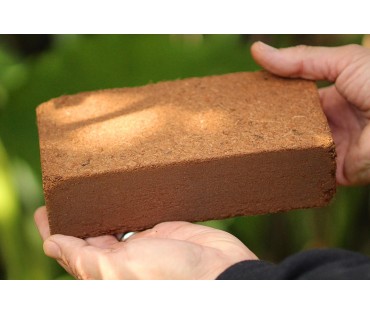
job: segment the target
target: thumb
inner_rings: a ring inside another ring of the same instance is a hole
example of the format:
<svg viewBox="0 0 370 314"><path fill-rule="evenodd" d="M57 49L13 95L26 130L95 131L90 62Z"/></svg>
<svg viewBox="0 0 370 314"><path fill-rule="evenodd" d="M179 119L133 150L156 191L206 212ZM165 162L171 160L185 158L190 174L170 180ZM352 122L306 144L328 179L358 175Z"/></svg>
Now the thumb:
<svg viewBox="0 0 370 314"><path fill-rule="evenodd" d="M261 42L255 42L251 48L251 52L255 61L267 70L277 75L288 77L297 77L314 80L326 80L334 82L346 67L351 63L360 55L364 55L364 48L357 45L350 45L332 48L326 47L314 47L301 45L294 47L279 49L274 48Z"/></svg>
<svg viewBox="0 0 370 314"><path fill-rule="evenodd" d="M324 47L299 46L281 49L277 49L269 46L261 42L257 42L252 45L251 50L253 56L257 63L258 63L267 70L277 75L285 77L296 77L313 80L325 80L335 82L335 86L339 94L352 104L369 118L370 102L369 76L370 70L370 49L357 45L350 45L330 48Z"/></svg>
<svg viewBox="0 0 370 314"><path fill-rule="evenodd" d="M53 235L46 239L43 246L46 255L57 260L65 270L78 279L99 279L102 277L99 262L101 260L100 255L102 255L101 249L88 245L87 242L81 239L69 236L59 235Z"/></svg>

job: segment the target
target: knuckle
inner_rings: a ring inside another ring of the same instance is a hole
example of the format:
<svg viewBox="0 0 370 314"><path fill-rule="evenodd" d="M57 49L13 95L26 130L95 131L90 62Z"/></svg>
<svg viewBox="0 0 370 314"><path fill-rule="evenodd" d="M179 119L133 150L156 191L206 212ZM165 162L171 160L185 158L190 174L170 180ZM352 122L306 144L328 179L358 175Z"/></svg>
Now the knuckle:
<svg viewBox="0 0 370 314"><path fill-rule="evenodd" d="M348 49L352 51L362 51L363 49L363 47L361 45L357 44L350 44L346 46L347 48Z"/></svg>
<svg viewBox="0 0 370 314"><path fill-rule="evenodd" d="M295 48L298 52L303 53L307 52L311 47L307 45L301 44L299 46L298 44Z"/></svg>
<svg viewBox="0 0 370 314"><path fill-rule="evenodd" d="M349 44L351 45L344 46L345 51L350 55L352 55L354 57L363 55L368 53L367 49L360 45L356 44Z"/></svg>

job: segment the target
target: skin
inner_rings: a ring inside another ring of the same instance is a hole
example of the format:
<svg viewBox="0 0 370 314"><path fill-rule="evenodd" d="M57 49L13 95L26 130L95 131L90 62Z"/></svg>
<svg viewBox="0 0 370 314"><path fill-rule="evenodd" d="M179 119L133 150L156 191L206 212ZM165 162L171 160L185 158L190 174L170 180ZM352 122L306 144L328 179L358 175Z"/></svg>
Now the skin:
<svg viewBox="0 0 370 314"><path fill-rule="evenodd" d="M122 243L113 236L106 236L84 239L61 235L50 235L46 207L41 207L35 213L35 221L44 243L45 254L57 260L70 274L79 279L213 279L233 264L245 260L256 260L257 258L243 243L229 233L211 228L185 222L163 222L146 231L137 233ZM370 50L356 45L333 48L300 46L282 49L276 49L259 42L252 45L251 51L256 62L269 71L279 76L315 80L326 80L334 84L320 90L321 101L331 129L336 146L337 156L337 183L344 185L368 184L370 180L370 130L369 122L370 116Z"/></svg>
<svg viewBox="0 0 370 314"><path fill-rule="evenodd" d="M279 76L295 78L302 78L312 80L324 80L334 83L329 87L320 89L320 94L323 110L328 120L336 146L337 156L337 168L336 177L338 184L345 185L369 184L370 178L370 132L370 50L357 45L350 45L332 48L322 47L299 46L282 49L276 49L259 42L252 45L251 51L255 61L267 70Z"/></svg>
<svg viewBox="0 0 370 314"><path fill-rule="evenodd" d="M50 235L47 217L46 208L41 206L35 213L35 221L44 242L44 248L45 254L57 260L64 269L76 278L81 279L214 279L223 271L230 266L242 260L253 260L257 258L246 246L235 237L226 232L211 228L186 222L167 222L161 223L150 229L133 235L123 242L118 241L115 237L109 235L84 239L61 235Z"/></svg>

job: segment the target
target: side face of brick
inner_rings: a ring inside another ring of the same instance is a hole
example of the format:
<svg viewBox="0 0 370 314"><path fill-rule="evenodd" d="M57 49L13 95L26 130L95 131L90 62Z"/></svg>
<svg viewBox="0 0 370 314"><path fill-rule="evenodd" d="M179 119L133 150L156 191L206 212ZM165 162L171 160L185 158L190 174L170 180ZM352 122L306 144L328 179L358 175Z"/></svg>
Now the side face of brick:
<svg viewBox="0 0 370 314"><path fill-rule="evenodd" d="M83 237L117 233L149 228L162 221L184 220L193 222L247 215L263 214L300 208L321 207L327 205L335 191L335 164L329 147L290 151L273 152L223 159L173 165L162 168L122 173L114 173L92 177L88 179L75 179L71 182L66 181L56 186L54 190L47 192L46 203L52 213L51 222L51 232Z"/></svg>

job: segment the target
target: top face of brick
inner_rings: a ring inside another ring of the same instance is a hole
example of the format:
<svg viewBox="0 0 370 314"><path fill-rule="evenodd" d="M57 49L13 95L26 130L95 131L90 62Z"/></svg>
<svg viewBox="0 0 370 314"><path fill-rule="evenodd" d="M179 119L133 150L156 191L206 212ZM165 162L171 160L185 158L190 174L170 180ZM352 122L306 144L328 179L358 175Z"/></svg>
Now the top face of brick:
<svg viewBox="0 0 370 314"><path fill-rule="evenodd" d="M313 82L279 78L265 72L250 72L180 80L153 84L141 87L104 90L59 97L42 104L37 109L42 167L44 176L55 176L61 178L81 176L114 171L131 170L144 167L154 167L174 163L228 157L230 156L289 149L302 149L314 147L328 147L333 144L329 128L321 108L316 86Z"/></svg>

